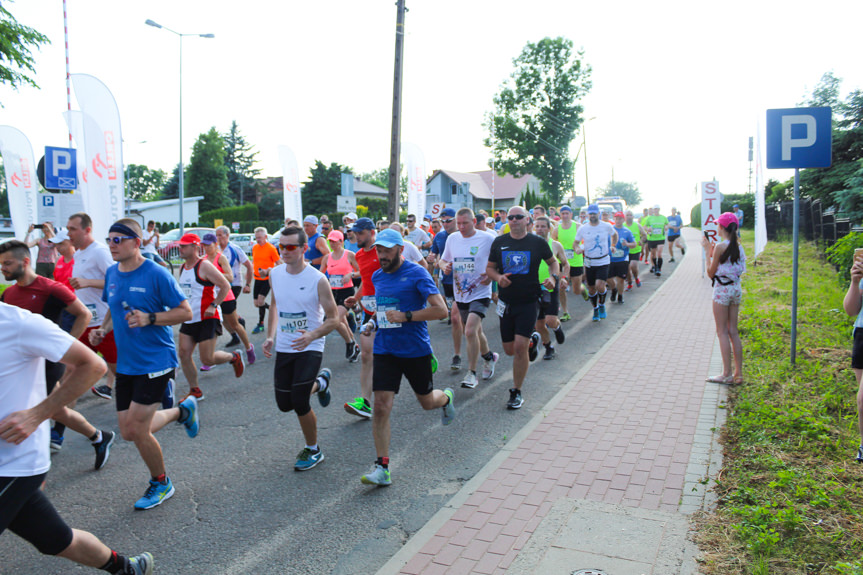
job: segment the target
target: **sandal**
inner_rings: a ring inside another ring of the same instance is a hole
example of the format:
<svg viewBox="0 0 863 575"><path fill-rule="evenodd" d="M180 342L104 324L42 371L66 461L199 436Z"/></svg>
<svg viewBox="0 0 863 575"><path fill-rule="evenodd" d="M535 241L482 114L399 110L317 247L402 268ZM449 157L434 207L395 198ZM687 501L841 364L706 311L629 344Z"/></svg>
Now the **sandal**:
<svg viewBox="0 0 863 575"><path fill-rule="evenodd" d="M744 383L743 378L741 377L736 377L738 378L733 378L731 382L732 385L739 385Z"/></svg>
<svg viewBox="0 0 863 575"><path fill-rule="evenodd" d="M731 375L725 376L717 375L719 376L713 376L706 379L705 381L710 383L725 384L731 384L733 379Z"/></svg>

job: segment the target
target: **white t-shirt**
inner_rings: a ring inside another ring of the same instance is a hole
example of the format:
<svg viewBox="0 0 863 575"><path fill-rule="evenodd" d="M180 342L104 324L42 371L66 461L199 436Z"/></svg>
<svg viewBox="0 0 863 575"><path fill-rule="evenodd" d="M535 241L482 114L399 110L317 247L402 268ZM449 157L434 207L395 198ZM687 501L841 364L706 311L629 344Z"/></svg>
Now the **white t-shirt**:
<svg viewBox="0 0 863 575"><path fill-rule="evenodd" d="M417 263L424 259L418 247L413 244L409 242L406 242L402 253L406 261Z"/></svg>
<svg viewBox="0 0 863 575"><path fill-rule="evenodd" d="M104 280L107 269L115 264L107 246L95 241L84 249L75 252L74 257L73 277L79 278ZM89 288L76 289L76 296L91 311L91 320L88 327L96 327L101 325L104 319L109 306L102 299L103 288Z"/></svg>
<svg viewBox="0 0 863 575"><path fill-rule="evenodd" d="M484 298L491 298L492 289L491 285L482 285L481 276L485 274L491 245L496 236L475 229L475 234L466 239L460 232L455 232L447 237L444 251L442 255L442 260L453 263L453 275L454 297L457 302L465 303Z"/></svg>
<svg viewBox="0 0 863 575"><path fill-rule="evenodd" d="M64 356L75 340L52 322L41 316L11 305L0 302L0 421L11 413L34 407L46 398L45 369L44 358L57 363ZM50 439L50 421L43 421L33 434L17 446L0 439L0 477L28 477L46 473L50 467L49 443Z"/></svg>
<svg viewBox="0 0 863 575"><path fill-rule="evenodd" d="M276 302L278 321L275 340L275 348L278 353L301 353L291 347L299 335L299 330L310 331L316 329L323 323L324 314L318 293L318 285L322 279L329 287L329 283L323 273L308 264L300 274L289 274L285 264L280 264L271 270L269 275L271 286ZM304 351L324 351L325 338L319 338L306 347Z"/></svg>
<svg viewBox="0 0 863 575"><path fill-rule="evenodd" d="M157 241L155 240L149 243L143 243L145 242L155 235L155 230L151 232L145 229L143 232L143 239L141 247L141 253L150 253L154 254L157 253L156 245Z"/></svg>
<svg viewBox="0 0 863 575"><path fill-rule="evenodd" d="M414 245L418 247L429 242L430 242L430 237L425 231L418 227L412 231L408 231L405 239L406 239Z"/></svg>
<svg viewBox="0 0 863 575"><path fill-rule="evenodd" d="M249 260L247 256L240 247L230 241L223 251L219 245L219 248L225 257L227 258L232 270L233 274L232 286L244 286L244 275L241 271L244 263Z"/></svg>
<svg viewBox="0 0 863 575"><path fill-rule="evenodd" d="M601 221L595 226L589 223L579 226L575 238L575 243L584 242L584 266L589 267L595 267L610 264L611 239L614 234L614 226L605 222Z"/></svg>

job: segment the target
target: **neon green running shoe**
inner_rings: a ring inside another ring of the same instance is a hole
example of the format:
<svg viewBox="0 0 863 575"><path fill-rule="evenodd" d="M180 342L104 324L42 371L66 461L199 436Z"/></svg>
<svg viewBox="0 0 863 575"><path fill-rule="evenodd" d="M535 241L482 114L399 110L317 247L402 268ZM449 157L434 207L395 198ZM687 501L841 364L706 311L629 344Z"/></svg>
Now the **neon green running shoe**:
<svg viewBox="0 0 863 575"><path fill-rule="evenodd" d="M384 468L380 465L376 465L374 471L361 477L361 483L369 485L387 486L391 484L391 475L389 470Z"/></svg>
<svg viewBox="0 0 863 575"><path fill-rule="evenodd" d="M437 371L438 367L438 361L435 355L433 354L432 353L431 360L431 367L433 375Z"/></svg>
<svg viewBox="0 0 863 575"><path fill-rule="evenodd" d="M347 413L367 419L371 419L372 415L371 407L368 401L362 397L358 397L353 400L344 404L344 408Z"/></svg>

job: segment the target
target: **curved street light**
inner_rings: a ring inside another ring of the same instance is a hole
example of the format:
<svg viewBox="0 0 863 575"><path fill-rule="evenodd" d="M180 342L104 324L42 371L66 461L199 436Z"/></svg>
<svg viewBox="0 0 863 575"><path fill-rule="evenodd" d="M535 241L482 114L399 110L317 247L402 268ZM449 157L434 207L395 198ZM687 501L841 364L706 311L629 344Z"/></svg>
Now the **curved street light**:
<svg viewBox="0 0 863 575"><path fill-rule="evenodd" d="M214 34L210 33L204 34L193 34L181 33L159 24L150 19L146 19L145 24L156 28L163 29L172 33L179 37L179 146L180 150L179 159L179 184L178 188L179 206L179 228L181 237L184 229L184 174L183 151L182 128L182 39L186 36L197 36L203 38L215 38Z"/></svg>

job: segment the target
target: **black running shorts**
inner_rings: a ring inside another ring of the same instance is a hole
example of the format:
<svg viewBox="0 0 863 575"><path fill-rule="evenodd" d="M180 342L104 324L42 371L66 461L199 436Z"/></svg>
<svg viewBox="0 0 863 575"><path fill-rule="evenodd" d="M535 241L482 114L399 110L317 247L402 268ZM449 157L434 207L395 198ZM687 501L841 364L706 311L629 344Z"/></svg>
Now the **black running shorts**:
<svg viewBox="0 0 863 575"><path fill-rule="evenodd" d="M403 358L388 354L375 354L373 364L373 391L390 391L395 393L399 392L402 375L406 378L416 395L427 395L433 391L433 382L431 362L431 355L413 358Z"/></svg>

